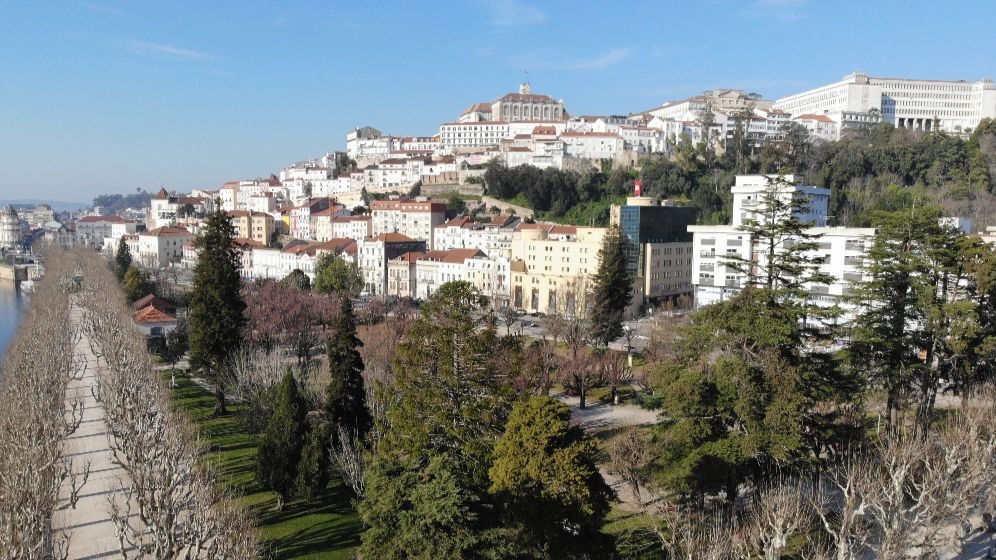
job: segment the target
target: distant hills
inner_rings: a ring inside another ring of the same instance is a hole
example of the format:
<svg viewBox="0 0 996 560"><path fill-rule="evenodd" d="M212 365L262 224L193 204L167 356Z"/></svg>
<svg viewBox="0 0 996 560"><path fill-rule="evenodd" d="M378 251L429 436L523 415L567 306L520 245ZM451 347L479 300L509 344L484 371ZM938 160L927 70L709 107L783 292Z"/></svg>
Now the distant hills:
<svg viewBox="0 0 996 560"><path fill-rule="evenodd" d="M52 206L53 210L58 211L78 211L92 206L88 203L71 202L40 199L0 199L0 207L10 204L16 208L25 206L29 207L33 207L39 204L48 204Z"/></svg>

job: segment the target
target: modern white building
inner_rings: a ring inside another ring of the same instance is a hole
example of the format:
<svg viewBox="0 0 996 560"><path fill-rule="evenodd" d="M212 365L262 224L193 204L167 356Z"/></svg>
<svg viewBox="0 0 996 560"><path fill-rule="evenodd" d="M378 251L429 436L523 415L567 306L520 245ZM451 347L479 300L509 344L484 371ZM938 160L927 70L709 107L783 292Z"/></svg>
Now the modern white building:
<svg viewBox="0 0 996 560"><path fill-rule="evenodd" d="M951 133L968 133L976 127L983 118L996 118L996 87L989 78L973 82L961 80L931 80L875 77L862 73L852 73L837 82L778 99L773 107L789 112L794 117L807 114L828 116L841 125L842 131L868 124L869 112L880 115L881 121L899 127L928 131L936 129Z"/></svg>
<svg viewBox="0 0 996 560"><path fill-rule="evenodd" d="M742 229L746 219L753 219L763 223L765 219L757 213L759 199L767 188L775 188L781 197L802 197L809 201L809 211L795 214L801 221L812 225L806 232L820 236L812 256L820 261L819 270L835 279L830 285L814 284L807 286L812 302L827 306L841 304L844 309L848 308L842 297L848 294L854 283L861 281L864 256L874 240L875 230L871 228L825 227L830 189L793 184L794 176L737 176L737 184L733 188L733 223L729 225L691 225L687 230L693 234L692 257L692 280L697 308L719 302L736 294L750 282L744 273L726 263L729 257L758 262L764 258L764 250L750 234Z"/></svg>

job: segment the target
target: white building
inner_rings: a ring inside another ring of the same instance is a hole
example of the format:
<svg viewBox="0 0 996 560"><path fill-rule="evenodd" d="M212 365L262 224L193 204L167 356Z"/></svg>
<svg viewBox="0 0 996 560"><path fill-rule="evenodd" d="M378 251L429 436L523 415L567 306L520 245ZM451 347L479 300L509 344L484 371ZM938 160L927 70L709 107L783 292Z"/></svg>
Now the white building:
<svg viewBox="0 0 996 560"><path fill-rule="evenodd" d="M194 235L184 228L167 226L137 234L137 250L138 262L145 266L154 267L167 266L171 263L179 263L183 256L183 246L194 239Z"/></svg>
<svg viewBox="0 0 996 560"><path fill-rule="evenodd" d="M804 197L810 204L810 211L795 214L800 220L813 226L807 229L808 233L820 236L812 256L820 261L819 270L835 279L830 285L814 284L807 286L812 303L828 306L840 303L846 310L848 305L842 299L855 283L862 280L862 267L864 256L874 239L875 230L870 228L849 228L825 227L829 189L791 184L793 177L757 176L738 176L733 192L734 204L733 221L732 225L694 225L687 228L693 235L692 260L692 280L697 308L719 302L734 295L747 285L749 279L740 271L726 263L725 258L737 258L749 261L764 258L764 250L749 233L741 229L746 219L753 219L763 223L763 218L755 213L759 200L770 182L781 197Z"/></svg>
<svg viewBox="0 0 996 560"><path fill-rule="evenodd" d="M466 262L471 259L487 257L483 252L475 249L455 249L447 251L430 251L415 260L415 297L419 299L426 299L438 290L440 286L448 282L465 280L467 271Z"/></svg>
<svg viewBox="0 0 996 560"><path fill-rule="evenodd" d="M454 249L477 249L482 251L490 257L503 257L507 259L511 258L511 245L518 219L510 216L495 216L490 223L477 223L466 217L460 217L452 219L436 227L434 232L432 248L436 250L448 251Z"/></svg>
<svg viewBox="0 0 996 560"><path fill-rule="evenodd" d="M0 249L12 249L18 247L21 241L21 222L19 216L12 206L8 204L0 213Z"/></svg>
<svg viewBox="0 0 996 560"><path fill-rule="evenodd" d="M445 222L446 204L425 199L396 198L385 200L376 200L371 203L371 213L372 219L371 234L375 236L387 233L399 233L413 239L427 242L427 246L432 246L435 227Z"/></svg>
<svg viewBox="0 0 996 560"><path fill-rule="evenodd" d="M936 128L951 133L966 133L974 129L983 118L996 118L996 88L990 78L972 82L960 80L929 80L873 77L862 73L853 73L836 82L779 99L773 105L796 116L806 114L823 114L846 126L850 120L861 124L861 114L867 116L869 111L877 112L883 122L899 127L929 131Z"/></svg>
<svg viewBox="0 0 996 560"><path fill-rule="evenodd" d="M150 210L147 220L149 229L155 229L175 224L185 208L194 213L205 214L213 210L213 202L210 198L178 195L172 195L162 187L159 192L150 199ZM224 206L225 202L224 187L219 192Z"/></svg>
<svg viewBox="0 0 996 560"><path fill-rule="evenodd" d="M613 159L624 151L624 139L617 133L586 132L565 132L560 135L567 156L591 160Z"/></svg>
<svg viewBox="0 0 996 560"><path fill-rule="evenodd" d="M357 249L356 258L364 279L364 294L371 295L388 295L388 281L387 266L389 261L409 252L425 253L426 249L426 242L413 239L400 233L383 233L357 243Z"/></svg>

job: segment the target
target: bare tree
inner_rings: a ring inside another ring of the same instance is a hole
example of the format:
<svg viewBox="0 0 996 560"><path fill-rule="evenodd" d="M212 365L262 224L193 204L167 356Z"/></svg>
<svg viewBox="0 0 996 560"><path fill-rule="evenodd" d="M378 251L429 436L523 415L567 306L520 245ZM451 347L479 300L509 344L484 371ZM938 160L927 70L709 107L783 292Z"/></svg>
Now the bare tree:
<svg viewBox="0 0 996 560"><path fill-rule="evenodd" d="M575 391L580 399L580 409L586 408L588 391L592 388L602 384L604 380L605 369L598 356L590 351L582 352L563 367L561 377L565 386Z"/></svg>
<svg viewBox="0 0 996 560"><path fill-rule="evenodd" d="M366 464L366 460L362 446L355 433L350 433L347 429L340 425L336 434L331 437L330 446L330 461L333 468L340 476L345 484L350 487L359 498L363 498L365 491L364 475Z"/></svg>
<svg viewBox="0 0 996 560"><path fill-rule="evenodd" d="M608 467L609 472L618 476L629 485L638 506L643 506L640 488L641 484L645 483L648 477L648 469L655 457L649 437L636 427L628 427L608 445L609 462Z"/></svg>

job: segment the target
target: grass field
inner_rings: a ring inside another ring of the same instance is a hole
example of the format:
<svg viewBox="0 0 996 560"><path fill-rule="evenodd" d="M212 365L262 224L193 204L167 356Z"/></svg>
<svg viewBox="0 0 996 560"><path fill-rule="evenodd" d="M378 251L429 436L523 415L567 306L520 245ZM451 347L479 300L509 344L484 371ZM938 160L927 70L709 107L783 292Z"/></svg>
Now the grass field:
<svg viewBox="0 0 996 560"><path fill-rule="evenodd" d="M287 503L281 511L275 511L276 493L262 489L257 483L254 471L257 449L257 442L242 426L237 413L239 406L230 406L228 416L212 417L214 400L211 394L185 377L177 376L177 387L172 392L173 402L189 416L198 429L203 442L209 449L208 460L215 465L222 480L254 514L265 547L276 559L352 559L360 542L361 523L352 504L353 494L337 479L333 480L324 495L314 500L297 500Z"/></svg>

